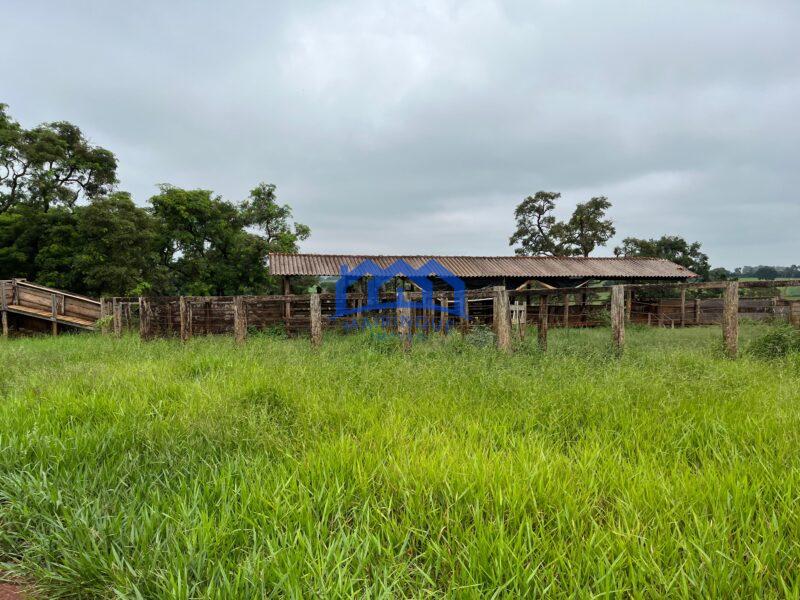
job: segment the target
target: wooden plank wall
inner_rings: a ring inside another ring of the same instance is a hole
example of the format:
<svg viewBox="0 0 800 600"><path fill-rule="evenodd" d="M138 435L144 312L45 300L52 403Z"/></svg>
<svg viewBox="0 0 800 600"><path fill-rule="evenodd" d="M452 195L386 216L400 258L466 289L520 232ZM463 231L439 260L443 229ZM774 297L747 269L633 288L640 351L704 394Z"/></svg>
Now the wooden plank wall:
<svg viewBox="0 0 800 600"><path fill-rule="evenodd" d="M59 326L68 326L92 329L95 323L101 317L101 303L93 299L68 292L35 284L22 279L0 281L2 292L0 303L4 308L3 322L7 325L3 328L3 334L7 335L11 321L21 331L42 331L49 321L49 328L53 334L57 334Z"/></svg>

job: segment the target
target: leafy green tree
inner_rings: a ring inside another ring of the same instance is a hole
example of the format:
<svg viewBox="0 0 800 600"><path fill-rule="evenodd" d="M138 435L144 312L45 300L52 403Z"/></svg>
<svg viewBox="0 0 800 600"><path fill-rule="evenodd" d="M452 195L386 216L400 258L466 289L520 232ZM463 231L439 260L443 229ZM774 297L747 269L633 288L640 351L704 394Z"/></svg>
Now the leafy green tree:
<svg viewBox="0 0 800 600"><path fill-rule="evenodd" d="M75 251L72 261L72 268L85 289L97 295L138 295L150 292L167 293L171 291L168 276L168 269L159 262L159 222L146 210L136 206L128 193L119 192L95 199L87 205L76 208L77 232L81 242Z"/></svg>
<svg viewBox="0 0 800 600"><path fill-rule="evenodd" d="M35 281L37 272L36 261L40 241L46 228L46 222L47 214L34 207L24 206L14 206L8 211L0 213L0 279L9 279L13 277L27 278Z"/></svg>
<svg viewBox="0 0 800 600"><path fill-rule="evenodd" d="M561 244L568 254L586 257L599 246L604 246L616 233L612 220L604 218L606 212L612 205L605 196L598 196L591 199L585 203L579 203L568 222L555 228L555 235L561 239Z"/></svg>
<svg viewBox="0 0 800 600"><path fill-rule="evenodd" d="M611 220L605 218L605 213L612 206L605 196L595 197L585 203L579 203L569 220L565 222L557 221L552 212L561 193L540 191L533 196L529 196L518 205L515 211L517 226L516 230L509 240L509 245L521 244L514 252L519 255L576 256L588 257L595 248L606 244L615 233L615 229Z"/></svg>
<svg viewBox="0 0 800 600"><path fill-rule="evenodd" d="M305 225L292 221L292 210L288 204L279 205L277 201L276 186L262 182L251 191L247 200L243 203L242 211L246 224L257 229L264 237L270 252L277 252L292 253L298 251L298 243L308 238L310 234L310 228Z"/></svg>
<svg viewBox="0 0 800 600"><path fill-rule="evenodd" d="M690 243L680 236L664 236L658 239L644 239L629 237L624 239L621 246L615 248L614 252L615 256L635 256L666 259L685 267L707 280L710 273L710 265L708 256L701 251L701 242Z"/></svg>
<svg viewBox="0 0 800 600"><path fill-rule="evenodd" d="M212 194L210 190L186 190L163 184L160 194L151 198L153 215L160 221L161 262L172 271L173 282L180 292L195 295L225 295L251 293L264 289L267 285L266 261L268 252L267 240L243 229L250 223L243 209Z"/></svg>
<svg viewBox="0 0 800 600"><path fill-rule="evenodd" d="M78 200L91 198L108 193L117 180L116 175L117 162L114 154L103 148L91 145L77 126L63 121L44 124L29 130L23 128L7 114L7 106L0 104L0 214L15 206L24 203L40 207L45 212L56 204L72 208Z"/></svg>
<svg viewBox="0 0 800 600"><path fill-rule="evenodd" d="M557 192L538 191L535 195L526 197L515 209L515 216L517 224L516 230L509 240L509 245L521 244L514 252L519 255L556 255L559 250L559 240L552 233L552 228L558 224L552 212L561 194Z"/></svg>
<svg viewBox="0 0 800 600"><path fill-rule="evenodd" d="M726 269L722 267L719 267L710 269L708 276L709 281L726 281L733 278L733 274Z"/></svg>

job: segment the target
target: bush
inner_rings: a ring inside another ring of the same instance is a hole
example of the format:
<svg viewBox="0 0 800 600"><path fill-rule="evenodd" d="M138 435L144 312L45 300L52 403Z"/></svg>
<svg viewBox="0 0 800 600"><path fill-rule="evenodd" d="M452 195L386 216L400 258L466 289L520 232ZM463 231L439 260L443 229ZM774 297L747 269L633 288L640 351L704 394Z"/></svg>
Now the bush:
<svg viewBox="0 0 800 600"><path fill-rule="evenodd" d="M794 328L788 325L774 326L769 331L754 339L750 344L748 350L752 355L764 358L774 358L783 357L794 352L800 352L800 330Z"/></svg>

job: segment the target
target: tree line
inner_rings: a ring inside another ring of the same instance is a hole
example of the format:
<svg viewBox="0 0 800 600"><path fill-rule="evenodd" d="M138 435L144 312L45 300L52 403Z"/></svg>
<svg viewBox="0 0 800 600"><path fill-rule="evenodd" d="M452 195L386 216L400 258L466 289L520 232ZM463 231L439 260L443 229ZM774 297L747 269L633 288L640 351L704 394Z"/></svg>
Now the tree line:
<svg viewBox="0 0 800 600"><path fill-rule="evenodd" d="M144 208L136 205L128 192L114 190L117 182L117 160L112 151L90 144L77 126L67 122L52 122L26 130L8 114L7 106L0 104L0 278L21 277L44 284L94 296L155 294L220 295L276 293L280 287L265 269L268 252L297 252L299 242L309 237L310 228L293 220L290 206L278 202L275 185L260 182L241 203L228 201L208 190L180 188L163 184Z"/></svg>

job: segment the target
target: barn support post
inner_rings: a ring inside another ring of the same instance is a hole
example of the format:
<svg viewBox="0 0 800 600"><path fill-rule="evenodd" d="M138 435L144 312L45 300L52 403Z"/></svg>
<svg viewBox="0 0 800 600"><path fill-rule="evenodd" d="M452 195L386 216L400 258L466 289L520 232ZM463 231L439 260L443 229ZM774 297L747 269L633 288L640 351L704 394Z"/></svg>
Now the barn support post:
<svg viewBox="0 0 800 600"><path fill-rule="evenodd" d="M563 296L563 325L565 328L569 328L570 305L570 297L568 293L564 293Z"/></svg>
<svg viewBox="0 0 800 600"><path fill-rule="evenodd" d="M122 329L122 314L121 305L116 297L112 299L112 325L113 333L115 337L121 337Z"/></svg>
<svg viewBox="0 0 800 600"><path fill-rule="evenodd" d="M723 298L724 302L723 311L723 337L725 349L728 356L732 358L736 357L738 353L738 307L739 301L738 297L739 287L738 281L730 281L725 288Z"/></svg>
<svg viewBox="0 0 800 600"><path fill-rule="evenodd" d="M356 315L357 331L363 331L363 308L367 294L367 282L365 278L360 278L357 284L357 289L359 296L356 301L356 306L357 310Z"/></svg>
<svg viewBox="0 0 800 600"><path fill-rule="evenodd" d="M696 298L694 302L694 317L695 325L701 325L701 298Z"/></svg>
<svg viewBox="0 0 800 600"><path fill-rule="evenodd" d="M242 344L245 342L247 335L247 316L243 298L240 296L235 296L233 299L234 334L234 339L237 344Z"/></svg>
<svg viewBox="0 0 800 600"><path fill-rule="evenodd" d="M523 302L515 301L516 312L517 318L518 336L520 340L524 339L527 327L527 299Z"/></svg>
<svg viewBox="0 0 800 600"><path fill-rule="evenodd" d="M545 352L547 349L548 321L548 294L541 294L539 298L538 332L538 345L541 351Z"/></svg>
<svg viewBox="0 0 800 600"><path fill-rule="evenodd" d="M180 336L181 340L185 342L191 338L192 334L192 317L191 304L184 295L179 298Z"/></svg>
<svg viewBox="0 0 800 600"><path fill-rule="evenodd" d="M286 324L288 327L288 321L291 317L291 302L288 298L284 300L284 320L287 321ZM291 293L290 280L290 276L283 276L283 295L288 297Z"/></svg>
<svg viewBox="0 0 800 600"><path fill-rule="evenodd" d="M411 308L406 303L404 290L397 291L397 306L396 311L397 331L402 340L404 350L407 351L411 349Z"/></svg>
<svg viewBox="0 0 800 600"><path fill-rule="evenodd" d="M680 289L680 325L682 328L686 326L686 292L687 290L685 285L682 285Z"/></svg>
<svg viewBox="0 0 800 600"><path fill-rule="evenodd" d="M616 285L612 287L611 296L611 314L612 336L613 347L616 354L620 355L623 353L625 341L625 289L624 285Z"/></svg>
<svg viewBox="0 0 800 600"><path fill-rule="evenodd" d="M493 290L493 324L496 337L496 342L497 348L504 352L509 352L511 348L511 328L510 309L508 291L502 286L495 286Z"/></svg>
<svg viewBox="0 0 800 600"><path fill-rule="evenodd" d="M465 293L464 297L463 310L463 314L460 319L460 323L462 330L466 332L468 328L469 324L469 296Z"/></svg>
<svg viewBox="0 0 800 600"><path fill-rule="evenodd" d="M312 346L317 347L321 346L322 342L322 325L321 302L320 296L317 292L310 295L310 333Z"/></svg>
<svg viewBox="0 0 800 600"><path fill-rule="evenodd" d="M580 326L588 326L588 293L581 293L579 297L580 305L579 313L580 315L580 320L579 322Z"/></svg>

